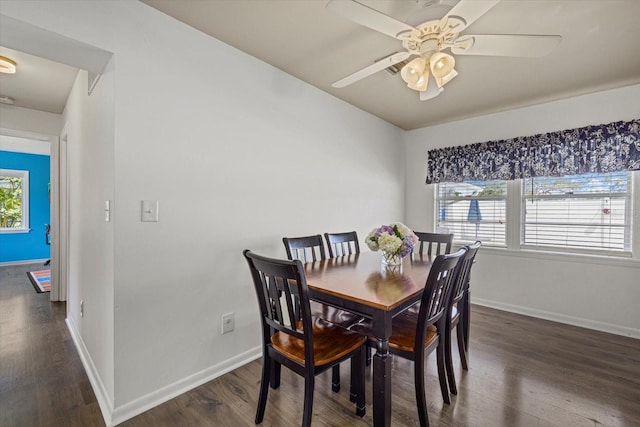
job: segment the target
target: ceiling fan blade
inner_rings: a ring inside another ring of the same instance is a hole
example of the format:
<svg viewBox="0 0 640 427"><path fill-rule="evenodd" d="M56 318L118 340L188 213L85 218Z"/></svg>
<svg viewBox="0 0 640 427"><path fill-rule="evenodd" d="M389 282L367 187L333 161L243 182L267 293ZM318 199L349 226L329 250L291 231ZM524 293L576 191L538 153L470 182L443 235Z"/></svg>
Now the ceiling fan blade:
<svg viewBox="0 0 640 427"><path fill-rule="evenodd" d="M448 18L458 18L454 20L451 20L452 30L457 33L462 31L469 26L496 5L501 0L461 0L441 19L441 24L445 24ZM462 20L462 25L459 25L458 19Z"/></svg>
<svg viewBox="0 0 640 427"><path fill-rule="evenodd" d="M462 55L508 56L519 57L541 57L550 53L561 41L562 37L558 35L467 35L459 37L451 48L452 53Z"/></svg>
<svg viewBox="0 0 640 427"><path fill-rule="evenodd" d="M352 0L333 0L325 6L333 12L359 24L395 38L401 39L400 34L405 33L410 34L415 28L367 6Z"/></svg>
<svg viewBox="0 0 640 427"><path fill-rule="evenodd" d="M379 60L372 64L333 83L331 87L338 88L342 88L371 75L388 67L403 61L411 55L409 52L397 52Z"/></svg>

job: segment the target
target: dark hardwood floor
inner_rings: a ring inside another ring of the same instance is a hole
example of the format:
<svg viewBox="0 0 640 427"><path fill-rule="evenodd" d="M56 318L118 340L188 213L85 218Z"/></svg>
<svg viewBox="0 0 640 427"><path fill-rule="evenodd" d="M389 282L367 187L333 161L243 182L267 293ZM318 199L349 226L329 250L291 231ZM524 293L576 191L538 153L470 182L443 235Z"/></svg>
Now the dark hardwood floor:
<svg viewBox="0 0 640 427"><path fill-rule="evenodd" d="M472 306L470 370L462 373L455 350L459 394L450 405L443 404L438 385L434 355L428 357L427 386L430 419L433 426L640 426L640 340L622 337L536 319L477 306ZM49 303L48 294L37 294L26 276L26 271L42 268L40 264L33 266L0 266L0 426L104 426L96 400L64 322L65 303ZM253 426L260 375L260 361L255 361L125 422L122 426ZM343 388L339 393L331 393L330 371L317 378L312 424L317 426L372 425L370 372L367 378L367 415L362 419L358 418L348 397L349 365L345 363L341 371ZM281 389L270 390L263 426L297 426L301 423L303 383L300 378L283 368ZM393 369L393 426L418 426L414 400L412 363L396 358Z"/></svg>

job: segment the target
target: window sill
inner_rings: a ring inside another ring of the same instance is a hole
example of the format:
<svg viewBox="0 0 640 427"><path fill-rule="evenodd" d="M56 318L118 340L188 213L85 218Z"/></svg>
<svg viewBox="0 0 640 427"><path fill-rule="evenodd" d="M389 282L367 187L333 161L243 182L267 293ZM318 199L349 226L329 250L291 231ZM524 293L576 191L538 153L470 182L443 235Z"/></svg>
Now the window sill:
<svg viewBox="0 0 640 427"><path fill-rule="evenodd" d="M596 264L610 266L616 266L630 268L636 268L640 269L640 260L629 258L629 254L618 256L610 256L557 252L537 250L525 249L516 250L497 247L483 246L481 251L493 255L510 256L531 259L537 259L553 261L570 262L574 262L584 264Z"/></svg>
<svg viewBox="0 0 640 427"><path fill-rule="evenodd" d="M0 229L0 234L12 234L27 233L31 232L31 229L29 228L22 228L18 229Z"/></svg>

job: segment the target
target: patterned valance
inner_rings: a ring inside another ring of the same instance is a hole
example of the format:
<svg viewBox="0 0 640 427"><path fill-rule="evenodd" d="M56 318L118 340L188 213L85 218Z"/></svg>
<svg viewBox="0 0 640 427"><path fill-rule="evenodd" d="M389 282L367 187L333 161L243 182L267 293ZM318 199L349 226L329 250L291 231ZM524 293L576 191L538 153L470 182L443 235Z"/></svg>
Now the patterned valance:
<svg viewBox="0 0 640 427"><path fill-rule="evenodd" d="M469 180L509 180L542 176L555 176L574 175L586 173L602 173L625 170L640 170L640 118L629 121L622 121L548 133L480 143L462 146L430 150L428 154L428 162L427 183L458 182Z"/></svg>

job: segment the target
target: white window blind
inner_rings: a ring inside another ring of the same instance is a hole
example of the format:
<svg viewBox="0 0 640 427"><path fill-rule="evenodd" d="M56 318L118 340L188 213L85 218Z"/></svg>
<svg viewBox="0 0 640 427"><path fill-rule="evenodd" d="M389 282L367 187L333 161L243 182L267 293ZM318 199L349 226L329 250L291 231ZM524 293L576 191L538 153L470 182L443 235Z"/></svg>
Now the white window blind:
<svg viewBox="0 0 640 427"><path fill-rule="evenodd" d="M529 178L523 180L522 207L522 226L521 245L526 246L536 246L556 248L570 248L591 251L596 250L629 252L631 248L631 232L630 173L625 171L602 174L590 174L556 177Z"/></svg>
<svg viewBox="0 0 640 427"><path fill-rule="evenodd" d="M468 181L460 183L438 183L437 198L438 213L437 218L437 232L446 233L454 233L454 241L469 242L481 240L483 245L506 246L506 216L507 182L500 180L495 181Z"/></svg>

